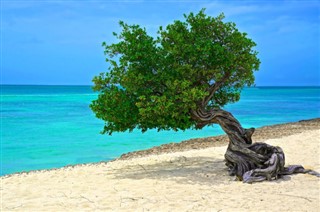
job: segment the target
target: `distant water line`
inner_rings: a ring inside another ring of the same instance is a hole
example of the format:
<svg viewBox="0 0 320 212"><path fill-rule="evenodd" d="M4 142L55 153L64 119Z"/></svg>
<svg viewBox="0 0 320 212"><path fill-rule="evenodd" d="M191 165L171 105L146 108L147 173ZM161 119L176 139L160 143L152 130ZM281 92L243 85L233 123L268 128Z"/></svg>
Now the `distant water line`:
<svg viewBox="0 0 320 212"><path fill-rule="evenodd" d="M144 149L170 142L177 142L191 138L213 136L223 133L219 126L207 127L202 130L189 130L176 132L151 130L143 134L137 130L131 133L116 133L111 136L99 134L103 126L103 122L95 117L89 107L90 102L97 98L97 94L93 93L90 86L38 86L16 85L1 85L1 139L2 151L1 164L2 168L1 175L24 171L62 167L66 165L104 161L111 160L127 152ZM224 108L234 114L245 127L257 127L320 117L320 87L257 87L244 89L239 102L229 105Z"/></svg>

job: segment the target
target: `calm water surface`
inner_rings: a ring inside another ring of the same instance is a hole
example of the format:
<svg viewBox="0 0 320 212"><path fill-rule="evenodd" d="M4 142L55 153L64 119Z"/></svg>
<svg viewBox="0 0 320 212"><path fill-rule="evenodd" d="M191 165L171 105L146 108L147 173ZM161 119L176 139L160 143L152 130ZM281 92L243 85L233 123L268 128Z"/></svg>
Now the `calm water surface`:
<svg viewBox="0 0 320 212"><path fill-rule="evenodd" d="M153 146L171 142L177 142L191 138L211 136L223 133L219 126L207 127L200 131L192 130L177 132L168 131L158 132L152 130L143 134L138 131L130 133L116 133L111 136L99 134L103 126L103 122L95 118L89 107L90 102L98 96L91 91L90 86L23 86L1 85L1 106L0 110L1 120L1 175L24 171L61 167L66 165L92 162L107 161L115 158L126 152L149 148ZM259 87L244 89L240 102L227 106L225 109L233 113L245 127L256 127L320 117L320 87Z"/></svg>

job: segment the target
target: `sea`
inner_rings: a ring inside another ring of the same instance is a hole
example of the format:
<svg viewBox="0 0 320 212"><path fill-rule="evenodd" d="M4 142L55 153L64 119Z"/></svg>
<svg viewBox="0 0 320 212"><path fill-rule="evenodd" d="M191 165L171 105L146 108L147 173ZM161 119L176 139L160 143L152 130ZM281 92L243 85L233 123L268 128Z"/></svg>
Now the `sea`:
<svg viewBox="0 0 320 212"><path fill-rule="evenodd" d="M100 134L104 125L103 121L97 119L89 107L92 100L96 99L98 94L93 92L90 86L5 85L1 85L1 106L0 110L1 120L1 176L18 172L56 168L71 165L107 161L114 159L128 152L146 149L163 144L174 142L180 142L188 139L212 136L224 134L218 125L207 127L201 130L171 131L162 131L152 130L142 133L136 129L132 132L115 133L111 136ZM257 127L309 119L320 117L320 87L255 87L253 88L245 88L242 92L240 101L226 106L224 109L229 111L241 122L244 127Z"/></svg>

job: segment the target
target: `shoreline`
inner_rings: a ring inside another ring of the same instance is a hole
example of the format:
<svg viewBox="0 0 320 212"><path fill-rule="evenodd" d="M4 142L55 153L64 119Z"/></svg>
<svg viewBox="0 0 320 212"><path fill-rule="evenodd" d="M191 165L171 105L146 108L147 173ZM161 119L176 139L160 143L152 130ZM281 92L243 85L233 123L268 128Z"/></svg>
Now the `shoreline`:
<svg viewBox="0 0 320 212"><path fill-rule="evenodd" d="M62 167L54 168L42 169L26 171L17 172L0 176L0 179L7 178L16 175L35 173L41 173L49 171L62 169L69 168L73 168L79 166L88 166L93 165L106 164L115 161L122 160L126 160L136 158L144 157L152 155L157 155L169 153L180 152L197 149L203 149L213 147L218 147L227 145L229 141L227 135L217 135L219 136L214 136L184 140L177 143L172 143L164 144L143 150L139 150L125 153L114 159L108 161L104 161L88 163L84 163L68 165ZM267 139L271 139L280 138L285 136L297 134L306 130L320 129L320 118L314 118L312 119L302 120L295 122L289 122L281 124L268 125L262 127L256 128L254 133L252 137L253 142L260 142Z"/></svg>
<svg viewBox="0 0 320 212"><path fill-rule="evenodd" d="M44 170L1 177L1 211L132 211L261 211L261 209L268 211L320 211L320 178L306 174L297 174L283 177L276 180L250 184L243 183L228 175L227 168L224 163L224 155L226 147L223 136L219 136L221 142L210 147L186 150L201 141L195 139L182 142L178 148L174 147L175 152L156 151L159 154L148 154L155 151L138 152L138 154L130 153L130 157L116 159L112 161L63 167L58 169ZM319 158L320 152L320 132L319 119L264 127L257 130L256 141L263 142L283 148L286 158L286 165L299 164L319 172L320 168ZM212 143L211 139L217 137L209 137L207 142ZM181 144L185 149L180 152ZM262 139L267 135L269 139Z"/></svg>
<svg viewBox="0 0 320 212"><path fill-rule="evenodd" d="M199 138L184 140L180 142L176 143L170 143L157 146L144 150L140 150L127 153L123 154L115 160L120 160L146 156L156 154L170 153L180 151L185 151L195 149L202 149L211 147L222 146L227 145L229 141L227 135L219 135L217 136L212 136L203 138ZM252 137L253 142L259 142L267 139L271 139L280 138L286 136L297 134L306 130L320 129L320 118L312 118L314 119L302 120L295 122L290 122L281 124L269 125L257 128L256 128L254 133Z"/></svg>

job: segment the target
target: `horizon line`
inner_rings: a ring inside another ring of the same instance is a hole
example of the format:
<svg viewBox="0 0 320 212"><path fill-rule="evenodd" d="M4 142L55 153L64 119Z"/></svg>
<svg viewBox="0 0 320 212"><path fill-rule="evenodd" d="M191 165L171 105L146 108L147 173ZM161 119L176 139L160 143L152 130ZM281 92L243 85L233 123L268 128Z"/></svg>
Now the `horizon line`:
<svg viewBox="0 0 320 212"><path fill-rule="evenodd" d="M0 83L0 86L93 86L93 84L89 85L91 84L5 84ZM243 88L247 88L264 87L320 87L320 85L256 85L254 86L246 86Z"/></svg>

